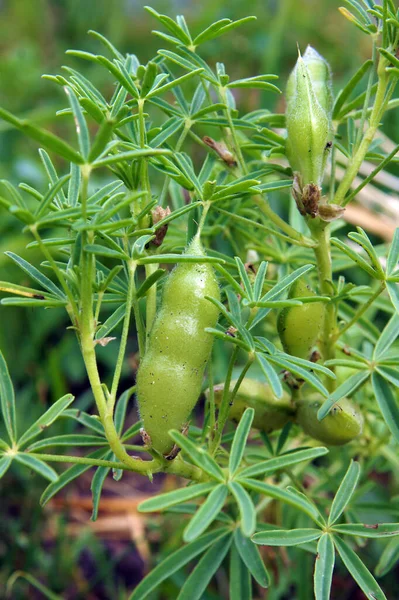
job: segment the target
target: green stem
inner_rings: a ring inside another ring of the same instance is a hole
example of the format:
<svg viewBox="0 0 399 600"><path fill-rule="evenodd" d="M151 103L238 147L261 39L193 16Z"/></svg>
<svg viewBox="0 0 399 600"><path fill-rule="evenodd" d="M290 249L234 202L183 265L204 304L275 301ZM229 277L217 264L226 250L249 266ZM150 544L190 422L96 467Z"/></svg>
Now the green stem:
<svg viewBox="0 0 399 600"><path fill-rule="evenodd" d="M224 428L228 417L229 409L230 386L233 370L239 349L236 345L229 360L228 370L225 381L222 399L220 405L216 433L212 443L210 446L210 453L215 454L220 444Z"/></svg>
<svg viewBox="0 0 399 600"><path fill-rule="evenodd" d="M119 383L124 359L125 355L128 336L133 302L135 301L135 287L134 278L137 265L135 261L131 260L128 264L128 271L129 275L128 284L128 288L126 304L126 310L124 320L118 356L113 378L109 401L108 404L111 415L113 412Z"/></svg>
<svg viewBox="0 0 399 600"><path fill-rule="evenodd" d="M382 56L379 61L378 70L378 83L374 105L370 117L369 126L357 150L348 163L344 176L335 194L334 202L339 205L346 205L345 197L351 186L363 162L370 145L378 129L382 115L385 109L386 103L389 98L386 94L389 81L389 75L385 72L389 62Z"/></svg>
<svg viewBox="0 0 399 600"><path fill-rule="evenodd" d="M220 90L220 94L222 102L226 105L225 113L229 126L228 134L231 139L231 146L241 170L245 176L248 172L244 158L242 153L240 144L237 137L231 114L231 110L228 106L227 95L227 89L221 86Z"/></svg>
<svg viewBox="0 0 399 600"><path fill-rule="evenodd" d="M58 268L57 264L52 255L47 248L43 242L40 235L37 230L36 225L30 226L30 230L32 234L38 243L39 247L43 254L49 262L63 289L68 299L70 306L66 308L73 324L75 327L77 323L78 313L78 308L72 293L68 285L63 272Z"/></svg>
<svg viewBox="0 0 399 600"><path fill-rule="evenodd" d="M347 322L344 327L337 331L335 338L336 339L351 328L363 315L374 302L383 291L385 288L385 282L381 282L377 289L370 297L367 302L361 305L350 321Z"/></svg>
<svg viewBox="0 0 399 600"><path fill-rule="evenodd" d="M290 237L296 241L301 245L307 247L315 247L316 243L303 235L291 226L278 215L274 212L266 198L262 196L255 196L253 199L255 203L264 215L275 225Z"/></svg>
<svg viewBox="0 0 399 600"><path fill-rule="evenodd" d="M157 307L157 286L155 282L149 289L146 295L146 338L148 339L156 315ZM147 278L158 269L159 265L158 263L153 263L145 265L145 269L146 277Z"/></svg>

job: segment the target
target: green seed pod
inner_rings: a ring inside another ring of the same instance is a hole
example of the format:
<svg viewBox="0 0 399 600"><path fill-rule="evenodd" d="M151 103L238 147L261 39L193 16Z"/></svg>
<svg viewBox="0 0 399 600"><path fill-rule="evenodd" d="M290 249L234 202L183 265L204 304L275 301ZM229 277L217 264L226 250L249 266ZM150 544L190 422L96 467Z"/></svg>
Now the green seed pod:
<svg viewBox="0 0 399 600"><path fill-rule="evenodd" d="M242 381L229 412L229 418L238 423L247 407L254 408L255 412L253 423L253 427L268 433L282 428L288 421L293 420L295 414L295 410L291 403L289 396L285 391L282 398L277 398L268 384L252 379L247 378ZM224 385L217 385L214 389L215 403L219 406L223 395ZM230 390L232 391L237 381L231 381Z"/></svg>
<svg viewBox="0 0 399 600"><path fill-rule="evenodd" d="M200 393L204 370L211 352L214 337L203 329L216 326L219 311L205 296L220 298L219 287L211 264L207 263L194 264L190 263L180 263L171 273L164 288L162 304L152 328L145 355L141 362L137 375L137 395L140 415L151 446L160 453L166 455L173 449L173 442L167 433L171 428L180 430L187 421ZM185 252L191 255L204 256L204 251L198 237L195 237Z"/></svg>
<svg viewBox="0 0 399 600"><path fill-rule="evenodd" d="M329 414L321 421L318 420L317 415L319 409L322 405L324 400L320 395L315 395L297 402L297 421L303 429L306 434L328 445L332 445L336 446L346 444L361 434L363 430L363 417L348 399L344 398L334 405Z"/></svg>
<svg viewBox="0 0 399 600"><path fill-rule="evenodd" d="M329 117L331 117L333 106L332 76L330 67L327 61L312 47L308 45L303 56L303 60L307 68L311 80L314 93L319 103Z"/></svg>
<svg viewBox="0 0 399 600"><path fill-rule="evenodd" d="M328 153L328 143L332 139L331 108L332 101L331 94L331 74L327 62L312 48L308 47L304 57L299 56L295 67L288 80L286 92L287 109L286 114L287 140L286 150L288 159L293 170L300 173L302 185L312 184L321 186Z"/></svg>
<svg viewBox="0 0 399 600"><path fill-rule="evenodd" d="M279 335L285 352L291 355L308 360L313 346L317 341L320 331L324 321L325 311L324 303L320 302L309 302L298 306L286 307L281 310L278 316L277 325ZM290 288L289 298L296 298L307 297L316 295L306 284L304 280L298 278Z"/></svg>

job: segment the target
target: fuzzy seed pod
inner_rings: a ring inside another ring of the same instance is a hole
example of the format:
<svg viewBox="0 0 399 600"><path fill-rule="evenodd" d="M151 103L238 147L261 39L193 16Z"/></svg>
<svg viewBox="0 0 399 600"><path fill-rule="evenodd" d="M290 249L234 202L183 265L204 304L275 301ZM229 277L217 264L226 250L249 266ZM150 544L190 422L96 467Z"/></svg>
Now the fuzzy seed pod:
<svg viewBox="0 0 399 600"><path fill-rule="evenodd" d="M163 292L162 304L152 328L146 352L141 362L137 375L137 396L140 414L149 445L163 455L170 453L174 443L167 433L171 429L181 430L187 421L199 397L205 367L209 358L213 343L213 336L204 329L216 325L219 311L205 296L220 299L219 288L212 265L208 263L180 263L169 276ZM187 254L203 257L204 251L198 237L195 237L186 250Z"/></svg>
<svg viewBox="0 0 399 600"><path fill-rule="evenodd" d="M338 446L348 443L360 435L363 430L363 417L350 401L346 397L334 405L330 412L323 420L319 421L317 417L318 411L322 405L324 400L320 395L317 394L297 402L297 421L306 434L328 445Z"/></svg>
<svg viewBox="0 0 399 600"><path fill-rule="evenodd" d="M312 348L317 341L325 316L325 310L324 303L320 302L309 302L298 306L285 307L280 311L277 322L278 332L285 352L294 356L308 360L310 356ZM317 295L306 284L304 280L298 278L291 287L289 298L296 298L307 297Z"/></svg>
<svg viewBox="0 0 399 600"><path fill-rule="evenodd" d="M327 158L329 145L332 138L331 111L332 107L331 74L328 64L314 49L309 46L303 57L299 55L296 65L288 80L286 94L287 107L286 114L287 140L287 157L294 172L299 172L302 185L311 184L321 186Z"/></svg>

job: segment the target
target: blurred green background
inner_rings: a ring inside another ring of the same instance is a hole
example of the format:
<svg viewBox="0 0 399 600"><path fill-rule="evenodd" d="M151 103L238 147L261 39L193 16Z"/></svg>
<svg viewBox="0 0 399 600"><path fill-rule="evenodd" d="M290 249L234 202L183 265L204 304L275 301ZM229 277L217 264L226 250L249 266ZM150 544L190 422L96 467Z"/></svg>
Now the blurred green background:
<svg viewBox="0 0 399 600"><path fill-rule="evenodd" d="M125 515L137 518L133 508L115 507L107 518L115 520L97 536L87 525L90 478L84 477L68 489L68 495L82 499L81 504L55 507L43 511L37 502L44 483L38 477L14 470L0 482L2 517L0 521L0 598L9 575L18 569L28 572L66 599L99 599L124 598L147 569L147 542L143 543L141 526L138 521L126 535ZM161 28L144 9L145 3L137 0L0 0L0 105L19 116L27 115L38 124L66 136L74 134L55 112L66 105L61 89L40 77L44 73L59 73L62 64L76 66L101 89L102 70L63 54L69 48L98 52L98 43L87 35L87 29L94 29L107 36L120 51L134 53L144 65L164 43L150 32ZM227 73L236 78L274 72L279 75L282 89L296 59L297 45L303 50L309 42L331 63L336 91L370 54L370 41L339 14L339 0L228 0L153 0L152 7L171 16L183 13L192 31L198 33L212 22L225 17L235 19L254 14L258 20L203 46L200 55L213 66L216 61L225 63ZM52 402L68 390L77 395L80 407L90 410L91 402L79 353L73 334L65 331L67 322L61 311L38 311L0 307L0 347L8 360L12 377L17 387L19 414L25 414L26 426ZM22 181L40 188L46 184L35 144L0 121L0 179L6 178L16 184ZM6 249L27 257L26 244L30 241L9 213L0 211L0 279L23 284L27 282L4 255ZM265 107L277 112L284 110L283 98L253 90L237 97L238 106L247 110ZM108 485L110 498L133 497L143 483L127 477L122 484ZM11 598L44 598L43 594L21 582L16 582ZM394 110L389 116L386 127L393 139L397 138L399 123ZM155 521L150 527L150 540L160 541L160 527ZM112 359L105 348L101 356L104 370ZM58 424L58 433L69 433L70 424ZM340 591L340 599L355 597L349 589ZM175 598L177 577L166 597ZM40 258L31 249L28 259L39 264Z"/></svg>

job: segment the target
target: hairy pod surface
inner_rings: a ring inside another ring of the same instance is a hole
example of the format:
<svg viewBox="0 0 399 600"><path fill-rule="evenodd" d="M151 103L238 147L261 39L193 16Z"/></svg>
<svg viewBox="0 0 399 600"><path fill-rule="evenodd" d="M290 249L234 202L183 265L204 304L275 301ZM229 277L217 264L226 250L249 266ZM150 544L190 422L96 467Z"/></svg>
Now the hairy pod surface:
<svg viewBox="0 0 399 600"><path fill-rule="evenodd" d="M345 398L334 405L330 412L323 420L319 421L317 417L318 410L322 406L324 399L319 395L313 395L308 398L297 401L297 421L306 434L328 445L343 445L351 441L360 435L363 430L363 418L361 414L349 400Z"/></svg>
<svg viewBox="0 0 399 600"><path fill-rule="evenodd" d="M220 298L220 292L213 268L209 263L180 263L170 274L164 288L162 303L149 337L146 353L140 364L137 376L137 395L140 415L144 428L150 439L151 446L161 454L169 454L174 444L168 434L169 429L182 429L199 397L205 367L209 358L213 342L213 336L203 330L208 327L215 327L218 317L218 309L204 297ZM204 251L197 236L186 249L186 254L204 256Z"/></svg>
<svg viewBox="0 0 399 600"><path fill-rule="evenodd" d="M332 107L331 72L327 62L309 45L303 57L299 56L296 64L288 79L286 94L287 107L286 112L287 144L286 143L287 156L293 171L300 173L302 185L313 184L321 186L322 181L328 155L328 144L332 139L332 130L331 111Z"/></svg>
<svg viewBox="0 0 399 600"><path fill-rule="evenodd" d="M281 310L278 316L277 325L279 335L285 352L291 355L305 359L309 359L312 348L317 341L325 316L325 307L323 302L309 302L298 306L286 307ZM298 279L291 287L289 298L297 298L315 296L316 294L306 284L302 279Z"/></svg>
<svg viewBox="0 0 399 600"><path fill-rule="evenodd" d="M280 429L289 421L294 419L295 410L291 403L289 394L285 392L281 398L277 398L268 384L253 379L245 378L242 382L234 399L233 404L230 408L228 418L238 423L247 407L254 408L255 412L253 423L253 427L267 433ZM223 396L224 384L214 386L215 403L219 406ZM230 392L235 388L236 381L232 381L230 387Z"/></svg>

